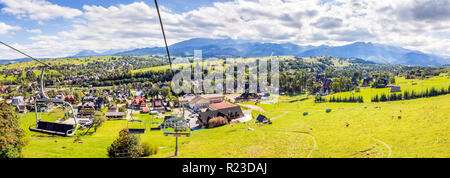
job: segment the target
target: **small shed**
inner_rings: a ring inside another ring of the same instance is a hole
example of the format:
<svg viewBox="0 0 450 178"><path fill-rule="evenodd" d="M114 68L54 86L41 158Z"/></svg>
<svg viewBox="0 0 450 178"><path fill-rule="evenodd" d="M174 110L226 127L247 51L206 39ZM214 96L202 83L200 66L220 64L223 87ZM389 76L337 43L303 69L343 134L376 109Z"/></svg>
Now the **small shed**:
<svg viewBox="0 0 450 178"><path fill-rule="evenodd" d="M256 119L256 123L261 123L265 124L269 123L267 124L272 124L272 123L269 118L268 118L265 116L261 114L260 113Z"/></svg>

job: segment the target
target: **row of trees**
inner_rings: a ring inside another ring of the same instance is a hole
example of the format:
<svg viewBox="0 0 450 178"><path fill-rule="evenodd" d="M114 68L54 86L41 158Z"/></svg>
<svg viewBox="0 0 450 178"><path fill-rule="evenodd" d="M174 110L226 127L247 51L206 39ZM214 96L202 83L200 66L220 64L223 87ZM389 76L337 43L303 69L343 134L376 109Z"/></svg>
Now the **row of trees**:
<svg viewBox="0 0 450 178"><path fill-rule="evenodd" d="M450 93L450 85L447 89L443 88L439 89L434 88L434 87L430 89L431 90L427 89L426 90L421 92L411 91L405 91L403 94L401 93L398 94L394 93L388 95L384 94L384 93L379 96L378 94L370 100L373 102L383 102L390 101L405 100L421 98L426 97L431 97L435 96L444 95Z"/></svg>
<svg viewBox="0 0 450 178"><path fill-rule="evenodd" d="M328 102L334 102L351 103L363 103L363 97L361 96L356 96L358 97L353 96L347 97L337 97L333 96L328 99L328 100L325 98L319 95L318 94L315 98L315 102L317 103Z"/></svg>
<svg viewBox="0 0 450 178"><path fill-rule="evenodd" d="M349 98L345 97L341 98L342 97L336 97L332 96L329 100L329 102L336 102L353 103L363 103L364 101L363 102L363 97L361 96L356 96L358 97L353 96L347 97Z"/></svg>

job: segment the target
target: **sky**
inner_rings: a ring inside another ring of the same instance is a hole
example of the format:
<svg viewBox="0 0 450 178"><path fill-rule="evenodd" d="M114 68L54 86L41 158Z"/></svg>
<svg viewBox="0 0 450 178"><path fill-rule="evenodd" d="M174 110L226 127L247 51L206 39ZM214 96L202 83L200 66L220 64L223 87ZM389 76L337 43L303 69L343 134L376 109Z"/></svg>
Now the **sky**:
<svg viewBox="0 0 450 178"><path fill-rule="evenodd" d="M450 56L450 0L444 0L297 0L158 0L169 44L175 43L193 38L227 38L277 43L284 43L288 42L300 45L343 45L359 41L392 45L439 55ZM0 0L0 40L26 52L32 56L40 58L50 58L70 56L84 50L103 52L108 50L144 48L164 45L155 7L154 0ZM21 55L2 46L0 50L0 59L24 58Z"/></svg>

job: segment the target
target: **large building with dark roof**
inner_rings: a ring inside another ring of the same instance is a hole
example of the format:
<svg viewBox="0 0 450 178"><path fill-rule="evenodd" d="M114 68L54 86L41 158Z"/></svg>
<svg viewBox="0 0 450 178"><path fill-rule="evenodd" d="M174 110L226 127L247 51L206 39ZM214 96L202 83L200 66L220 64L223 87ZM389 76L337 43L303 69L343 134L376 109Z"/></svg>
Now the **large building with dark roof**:
<svg viewBox="0 0 450 178"><path fill-rule="evenodd" d="M223 102L219 103L216 103L210 104L207 110L207 111L200 113L198 118L201 126L203 127L207 127L210 120L215 118L220 117L226 118L229 122L234 119L244 117L244 114L241 109L240 106L236 106L229 103Z"/></svg>

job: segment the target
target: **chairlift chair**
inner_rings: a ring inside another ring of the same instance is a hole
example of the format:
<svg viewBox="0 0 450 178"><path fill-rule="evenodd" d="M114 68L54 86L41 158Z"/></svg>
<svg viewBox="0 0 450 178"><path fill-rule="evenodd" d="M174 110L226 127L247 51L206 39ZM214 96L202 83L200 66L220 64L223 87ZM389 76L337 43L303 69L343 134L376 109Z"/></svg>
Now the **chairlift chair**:
<svg viewBox="0 0 450 178"><path fill-rule="evenodd" d="M131 111L131 119L127 121L127 131L128 133L137 134L144 134L146 130L146 125L145 121L141 120L134 119ZM137 125L138 125L138 127L134 127Z"/></svg>
<svg viewBox="0 0 450 178"><path fill-rule="evenodd" d="M154 118L156 117L152 116L152 120L150 126L150 131L159 130L161 130L161 123L159 122L154 121ZM152 127L153 125L157 125L157 127Z"/></svg>
<svg viewBox="0 0 450 178"><path fill-rule="evenodd" d="M164 121L162 130L164 135L167 136L176 136L176 137L180 136L185 137L189 137L193 132L190 127L190 125L188 121L182 117L174 117L167 119Z"/></svg>
<svg viewBox="0 0 450 178"><path fill-rule="evenodd" d="M80 126L78 125L76 116L74 114L74 110L71 104L62 100L58 99L50 99L44 92L44 87L43 80L45 69L48 66L44 66L42 69L41 80L41 92L43 96L44 97L36 102L35 101L35 106L36 124L29 127L30 131L48 134L64 136L73 136L78 128ZM45 104L52 103L57 105L61 105L65 108L70 108L71 111L73 116L70 118L73 118L75 124L66 124L54 122L43 121L41 120L42 114L38 115L38 110L37 103L47 103Z"/></svg>

